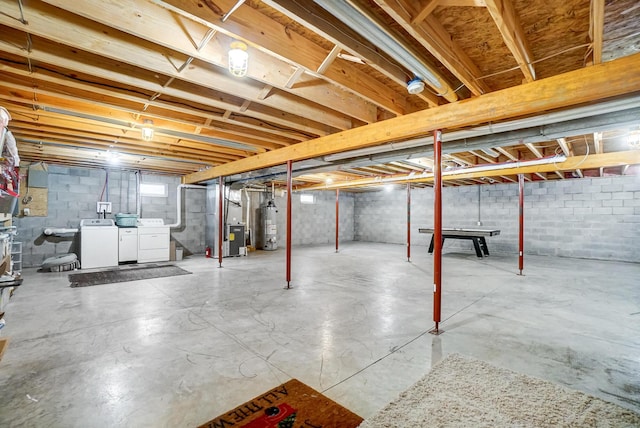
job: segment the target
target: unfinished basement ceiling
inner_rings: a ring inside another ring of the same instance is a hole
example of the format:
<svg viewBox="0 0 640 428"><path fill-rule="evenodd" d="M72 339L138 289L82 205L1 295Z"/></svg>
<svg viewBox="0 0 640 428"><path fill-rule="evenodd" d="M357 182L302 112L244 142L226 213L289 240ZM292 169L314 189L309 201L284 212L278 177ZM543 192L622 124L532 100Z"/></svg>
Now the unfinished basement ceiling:
<svg viewBox="0 0 640 428"><path fill-rule="evenodd" d="M418 3L404 0L315 1L153 0L0 0L0 70L0 102L13 116L10 128L16 137L22 161L93 167L117 167L186 176L250 157L384 121L556 76L640 53L640 8L635 0L424 0ZM638 146L629 146L640 127L639 101L630 101L620 113L620 123L603 120L601 129L558 127L551 137L531 139L524 134L486 134L471 147L445 139L464 129L444 129L445 168L456 169L548 158L557 155L573 158L612 154L571 168L526 173L526 180L548 180L587 176L638 174ZM408 150L398 150L400 140L362 153L318 157L296 163L296 188L326 188L327 178L341 186L359 182L358 188L370 188L368 181L428 173L433 162L428 132L422 142ZM247 77L238 78L229 74L227 54L232 40L245 41L249 58ZM516 174L498 173L446 179L445 186L515 181ZM280 179L283 167L268 167L234 176L239 179L267 182ZM415 96L407 92L407 83L418 74L413 64L418 64L427 88ZM356 24L374 28L375 37L394 40L395 53L356 28ZM154 138L145 142L140 133L145 120L153 121ZM337 4L353 11L346 15L333 10ZM517 132L534 129L524 120ZM494 125L492 120L470 128Z"/></svg>

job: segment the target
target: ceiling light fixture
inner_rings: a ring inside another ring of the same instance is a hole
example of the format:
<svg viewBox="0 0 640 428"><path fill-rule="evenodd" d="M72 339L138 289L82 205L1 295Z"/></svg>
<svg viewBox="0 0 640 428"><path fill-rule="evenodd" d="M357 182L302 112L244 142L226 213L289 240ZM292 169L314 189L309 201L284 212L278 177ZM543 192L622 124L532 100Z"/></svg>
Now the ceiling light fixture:
<svg viewBox="0 0 640 428"><path fill-rule="evenodd" d="M152 140L154 135L154 131L152 127L153 125L153 121L149 119L145 119L143 122L143 126L141 129L141 136L144 141L150 141Z"/></svg>
<svg viewBox="0 0 640 428"><path fill-rule="evenodd" d="M247 74L248 64L248 60L247 45L243 42L235 40L231 43L230 48L228 55L228 67L231 74L237 77L242 77Z"/></svg>
<svg viewBox="0 0 640 428"><path fill-rule="evenodd" d="M118 164L120 159L119 158L119 153L111 151L112 150L107 150L106 155L106 159L108 163L113 164Z"/></svg>
<svg viewBox="0 0 640 428"><path fill-rule="evenodd" d="M420 93L424 90L425 86L424 82L420 79L420 78L416 77L409 81L407 85L407 89L409 94L416 94Z"/></svg>

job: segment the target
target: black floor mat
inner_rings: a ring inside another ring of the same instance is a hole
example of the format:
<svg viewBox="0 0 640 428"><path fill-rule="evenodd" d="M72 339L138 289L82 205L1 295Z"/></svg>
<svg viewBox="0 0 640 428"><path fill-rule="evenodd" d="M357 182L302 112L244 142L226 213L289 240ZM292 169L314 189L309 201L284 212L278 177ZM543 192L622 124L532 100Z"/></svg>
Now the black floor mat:
<svg viewBox="0 0 640 428"><path fill-rule="evenodd" d="M182 275L190 274L192 273L174 265L151 265L149 266L141 266L113 269L103 271L69 274L70 287L81 287L122 282Z"/></svg>

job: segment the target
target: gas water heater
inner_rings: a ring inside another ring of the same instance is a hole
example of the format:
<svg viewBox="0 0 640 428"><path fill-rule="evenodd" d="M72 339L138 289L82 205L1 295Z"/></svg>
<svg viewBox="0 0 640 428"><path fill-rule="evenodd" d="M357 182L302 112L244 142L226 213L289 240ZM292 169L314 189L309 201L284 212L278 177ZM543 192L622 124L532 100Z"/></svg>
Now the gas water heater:
<svg viewBox="0 0 640 428"><path fill-rule="evenodd" d="M277 208L273 200L269 200L265 205L262 205L261 210L262 236L262 249L270 251L277 249L277 216L276 218Z"/></svg>

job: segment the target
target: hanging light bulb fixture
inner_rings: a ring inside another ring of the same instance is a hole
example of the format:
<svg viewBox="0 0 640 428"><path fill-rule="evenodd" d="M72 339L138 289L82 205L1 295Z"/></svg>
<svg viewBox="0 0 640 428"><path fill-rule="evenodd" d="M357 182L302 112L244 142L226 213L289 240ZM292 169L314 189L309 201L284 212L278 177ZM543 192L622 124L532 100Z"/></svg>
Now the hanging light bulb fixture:
<svg viewBox="0 0 640 428"><path fill-rule="evenodd" d="M242 77L246 75L248 66L248 60L247 45L243 42L235 40L231 43L230 48L228 55L228 64L229 70L231 74L237 77Z"/></svg>
<svg viewBox="0 0 640 428"><path fill-rule="evenodd" d="M153 125L153 121L149 119L145 119L143 122L143 126L141 129L141 135L143 140L146 141L150 141L152 140L154 135L154 131L152 127Z"/></svg>

